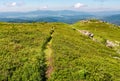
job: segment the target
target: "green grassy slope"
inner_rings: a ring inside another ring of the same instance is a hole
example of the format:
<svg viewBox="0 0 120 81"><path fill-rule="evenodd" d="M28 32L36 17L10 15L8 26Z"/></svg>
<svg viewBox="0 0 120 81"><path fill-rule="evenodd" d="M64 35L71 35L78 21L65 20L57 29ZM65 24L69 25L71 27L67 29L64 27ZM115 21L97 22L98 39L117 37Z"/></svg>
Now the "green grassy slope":
<svg viewBox="0 0 120 81"><path fill-rule="evenodd" d="M93 19L85 21L82 21L78 22L70 26L79 30L85 30L89 31L94 34L94 39L103 44L106 45L107 41L110 41L114 44L116 44L116 46L112 48L119 54L120 54L120 26L117 26L112 24L97 20Z"/></svg>
<svg viewBox="0 0 120 81"><path fill-rule="evenodd" d="M39 24L10 24L6 23L8 24L0 24L0 81L29 81L27 80L34 81L41 81L45 79L45 72L44 72L46 68L45 64L44 60L45 61L44 55L42 50L43 50L45 42L49 36L50 32L50 29L49 24L43 24L45 23Z"/></svg>
<svg viewBox="0 0 120 81"><path fill-rule="evenodd" d="M83 22L83 21L70 25L62 23L20 23L22 24L16 23L17 24L11 23L0 23L0 81L119 81L120 79L120 54L117 53L113 48L109 48L104 45L104 42L103 44L98 42L93 41L92 39L88 37L83 35L79 32L76 30L87 30L93 33L94 33L94 37L98 40L102 40L120 41L119 34L120 36L120 28L111 24L104 23L97 20L89 20L91 21ZM48 68L52 67L52 69Z"/></svg>
<svg viewBox="0 0 120 81"><path fill-rule="evenodd" d="M120 27L117 26L109 23L104 22L97 20L96 20L92 19L94 20L89 20L85 22L83 21L78 22L73 25L73 27L83 30L88 30L95 34L95 36L101 37L102 38L111 40L116 41L114 40L120 41L120 36L119 38L120 32Z"/></svg>
<svg viewBox="0 0 120 81"><path fill-rule="evenodd" d="M78 31L72 29L67 25L59 25L55 30L55 32L53 36L53 40L52 45L54 61L54 71L52 74L50 81L79 81L83 80L88 81L119 81L120 79L120 60L119 60L112 58L112 56L116 56L120 57L120 55L116 54L116 52L111 49L106 47L103 45L93 41L89 38L80 34Z"/></svg>

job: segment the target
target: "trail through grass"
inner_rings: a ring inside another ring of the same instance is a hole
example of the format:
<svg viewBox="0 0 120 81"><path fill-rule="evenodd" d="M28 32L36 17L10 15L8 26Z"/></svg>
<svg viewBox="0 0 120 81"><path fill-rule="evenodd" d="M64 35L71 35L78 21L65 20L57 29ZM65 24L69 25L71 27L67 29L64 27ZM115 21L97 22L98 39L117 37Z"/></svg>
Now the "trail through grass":
<svg viewBox="0 0 120 81"><path fill-rule="evenodd" d="M46 49L44 50L46 61L47 68L46 73L46 77L49 78L50 78L50 76L53 70L53 65L52 64L53 60L52 55L52 47L51 49L52 42L52 38L54 31L55 30L51 30L51 34L46 45Z"/></svg>
<svg viewBox="0 0 120 81"><path fill-rule="evenodd" d="M120 29L113 25L104 22L92 20L93 21L82 21L72 25L67 24L63 23L49 23L45 22L39 23L8 23L4 24L0 23L0 77L0 81L120 81L120 59L119 61L120 55L120 50L116 51L111 48L106 47L106 40L109 40L115 42L117 41L120 46L120 32L119 34ZM89 36L85 36L81 33L76 30L85 30L90 32L96 35L92 38L100 41L97 42L93 41ZM114 49L119 49L120 47L119 45L119 47Z"/></svg>

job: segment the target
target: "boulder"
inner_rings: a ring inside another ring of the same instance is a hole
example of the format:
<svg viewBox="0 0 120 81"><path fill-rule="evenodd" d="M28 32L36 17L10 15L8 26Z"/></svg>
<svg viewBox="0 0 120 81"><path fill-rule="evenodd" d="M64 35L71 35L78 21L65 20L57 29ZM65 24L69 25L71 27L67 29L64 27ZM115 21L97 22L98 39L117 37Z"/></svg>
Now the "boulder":
<svg viewBox="0 0 120 81"><path fill-rule="evenodd" d="M106 41L106 46L112 48L116 46L117 46L117 44L109 40Z"/></svg>
<svg viewBox="0 0 120 81"><path fill-rule="evenodd" d="M86 30L80 30L78 31L84 35L89 36L87 37L93 38L94 34Z"/></svg>

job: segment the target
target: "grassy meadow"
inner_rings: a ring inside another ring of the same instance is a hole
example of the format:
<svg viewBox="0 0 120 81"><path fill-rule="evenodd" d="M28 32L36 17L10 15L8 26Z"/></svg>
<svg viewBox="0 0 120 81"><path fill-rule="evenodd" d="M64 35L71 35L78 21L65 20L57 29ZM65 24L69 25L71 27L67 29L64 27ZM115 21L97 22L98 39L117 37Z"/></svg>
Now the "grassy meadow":
<svg viewBox="0 0 120 81"><path fill-rule="evenodd" d="M1 22L0 25L0 81L120 81L120 54L116 52L117 51L113 48L106 47L103 43L96 42L92 40L92 39L88 37L83 35L79 32L76 30L87 30L93 33L94 33L94 37L102 42L108 40L120 42L120 27L109 23L103 22L96 20L89 20L84 22L82 21L78 22L74 24L56 23L47 23L43 22L39 23L7 23ZM119 50L120 46L119 47L118 45L117 50Z"/></svg>
<svg viewBox="0 0 120 81"><path fill-rule="evenodd" d="M44 54L42 50L44 49L44 44L45 46L46 41L50 34L50 31L51 27L49 27L49 24L40 23L40 24L35 23L31 24L19 24L1 23L0 26L0 81L43 81L45 78L45 72L46 68Z"/></svg>

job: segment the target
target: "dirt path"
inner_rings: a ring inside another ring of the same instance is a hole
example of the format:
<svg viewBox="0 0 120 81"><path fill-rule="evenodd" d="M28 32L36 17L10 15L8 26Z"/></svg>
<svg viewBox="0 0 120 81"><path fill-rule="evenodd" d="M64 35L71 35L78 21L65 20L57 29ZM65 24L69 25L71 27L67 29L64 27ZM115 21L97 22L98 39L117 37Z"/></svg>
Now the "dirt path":
<svg viewBox="0 0 120 81"><path fill-rule="evenodd" d="M51 74L53 71L53 66L52 62L53 64L52 51L51 45L52 43L52 37L54 32L53 28L51 31L51 35L49 40L46 46L46 49L44 50L46 61L47 66L46 75L47 78L50 78Z"/></svg>

